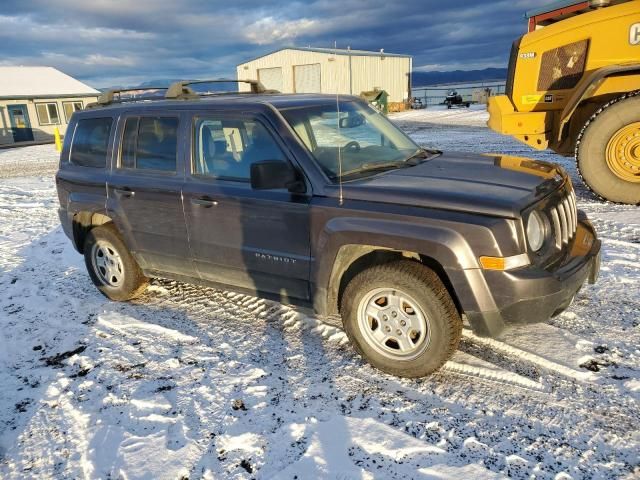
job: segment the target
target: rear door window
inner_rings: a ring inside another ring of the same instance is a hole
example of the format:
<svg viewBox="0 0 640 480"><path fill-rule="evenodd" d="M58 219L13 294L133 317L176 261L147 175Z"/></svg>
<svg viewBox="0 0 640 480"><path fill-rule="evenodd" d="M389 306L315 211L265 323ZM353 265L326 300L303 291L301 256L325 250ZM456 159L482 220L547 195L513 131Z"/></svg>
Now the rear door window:
<svg viewBox="0 0 640 480"><path fill-rule="evenodd" d="M177 134L179 121L178 117L130 117L126 119L122 142L120 160L120 168L169 172L176 172L177 150Z"/></svg>
<svg viewBox="0 0 640 480"><path fill-rule="evenodd" d="M112 118L92 118L79 120L74 133L71 149L70 160L72 164L85 167L102 168L106 168L108 146L113 120Z"/></svg>

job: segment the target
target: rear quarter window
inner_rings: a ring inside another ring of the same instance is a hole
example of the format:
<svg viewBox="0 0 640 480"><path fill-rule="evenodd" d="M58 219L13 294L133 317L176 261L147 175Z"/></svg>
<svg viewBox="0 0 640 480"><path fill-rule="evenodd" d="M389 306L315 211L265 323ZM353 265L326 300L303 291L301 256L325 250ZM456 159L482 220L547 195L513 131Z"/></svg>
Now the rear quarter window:
<svg viewBox="0 0 640 480"><path fill-rule="evenodd" d="M78 121L72 140L70 156L70 163L83 167L100 168L106 168L108 144L111 132L113 122L113 118L92 118L90 119L83 119Z"/></svg>

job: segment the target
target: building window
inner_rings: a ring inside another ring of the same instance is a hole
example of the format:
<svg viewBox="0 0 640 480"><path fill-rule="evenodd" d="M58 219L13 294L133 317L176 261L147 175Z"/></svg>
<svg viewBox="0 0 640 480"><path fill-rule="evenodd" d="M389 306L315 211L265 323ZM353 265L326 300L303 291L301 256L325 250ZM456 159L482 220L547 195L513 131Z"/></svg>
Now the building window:
<svg viewBox="0 0 640 480"><path fill-rule="evenodd" d="M83 109L83 103L80 101L66 101L62 102L63 110L65 115L65 119L66 123L69 123L71 117L74 112L78 111Z"/></svg>
<svg viewBox="0 0 640 480"><path fill-rule="evenodd" d="M58 107L56 103L37 103L36 107L39 123L41 125L47 125L60 124L60 120L58 111Z"/></svg>

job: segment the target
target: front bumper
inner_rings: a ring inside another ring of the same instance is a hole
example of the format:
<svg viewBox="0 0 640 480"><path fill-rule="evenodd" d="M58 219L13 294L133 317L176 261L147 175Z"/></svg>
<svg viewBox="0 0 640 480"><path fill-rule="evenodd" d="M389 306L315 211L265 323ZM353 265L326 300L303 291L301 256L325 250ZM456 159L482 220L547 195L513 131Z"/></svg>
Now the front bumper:
<svg viewBox="0 0 640 480"><path fill-rule="evenodd" d="M510 99L504 95L499 96L494 96L489 98L487 109L489 113L488 127L498 133L511 136L537 150L545 150L549 145L549 137L552 126L552 116L551 112L545 111L516 111Z"/></svg>
<svg viewBox="0 0 640 480"><path fill-rule="evenodd" d="M497 336L508 324L518 324L543 322L566 309L585 282L595 283L599 274L601 241L597 239L595 231L588 220L582 218L577 226L581 234L577 235L566 260L562 265L551 271L534 266L527 267L512 271L483 271L481 277L477 277L471 287L476 297L490 296L477 304L496 308L464 311L475 333L482 336Z"/></svg>

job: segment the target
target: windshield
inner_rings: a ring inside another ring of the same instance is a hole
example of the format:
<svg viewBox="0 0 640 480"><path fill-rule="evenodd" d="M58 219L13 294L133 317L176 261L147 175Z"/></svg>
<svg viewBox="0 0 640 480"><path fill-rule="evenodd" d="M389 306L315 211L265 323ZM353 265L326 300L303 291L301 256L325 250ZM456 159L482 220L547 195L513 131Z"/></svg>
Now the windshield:
<svg viewBox="0 0 640 480"><path fill-rule="evenodd" d="M344 177L368 174L375 171L401 167L403 163L423 150L374 108L352 101L347 100L324 105L300 107L280 110L282 114L305 144L329 178L333 181L337 180L341 170ZM339 155L342 161L342 170L339 165Z"/></svg>

